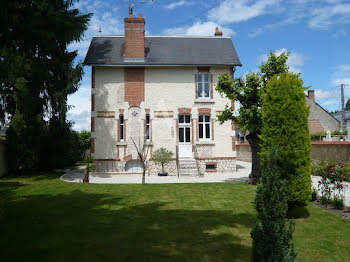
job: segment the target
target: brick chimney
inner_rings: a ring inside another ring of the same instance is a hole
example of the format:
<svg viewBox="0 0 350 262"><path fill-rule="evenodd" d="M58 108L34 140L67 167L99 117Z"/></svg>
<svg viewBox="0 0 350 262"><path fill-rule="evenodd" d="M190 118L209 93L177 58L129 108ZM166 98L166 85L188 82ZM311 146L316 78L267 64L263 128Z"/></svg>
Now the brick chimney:
<svg viewBox="0 0 350 262"><path fill-rule="evenodd" d="M124 18L125 28L125 33L124 52L125 58L136 59L134 58L144 59L145 55L145 20L140 13L137 17L133 17L132 8L128 18Z"/></svg>
<svg viewBox="0 0 350 262"><path fill-rule="evenodd" d="M223 32L218 29L220 28L216 27L214 36L222 36L223 34Z"/></svg>
<svg viewBox="0 0 350 262"><path fill-rule="evenodd" d="M314 90L308 90L308 98L312 100L314 103L315 101L315 95Z"/></svg>

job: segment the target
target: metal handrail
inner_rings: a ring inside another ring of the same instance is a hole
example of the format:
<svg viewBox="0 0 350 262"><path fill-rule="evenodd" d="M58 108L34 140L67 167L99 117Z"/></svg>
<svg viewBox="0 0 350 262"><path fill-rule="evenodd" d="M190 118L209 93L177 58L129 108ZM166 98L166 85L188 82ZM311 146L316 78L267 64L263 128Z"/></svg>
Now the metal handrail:
<svg viewBox="0 0 350 262"><path fill-rule="evenodd" d="M196 163L198 174L198 176L200 176L200 172L199 163L198 164L199 158L197 148L197 146L196 145L192 146L194 147L194 158Z"/></svg>
<svg viewBox="0 0 350 262"><path fill-rule="evenodd" d="M176 163L177 167L178 179L179 177L179 153L178 150L179 152L178 145L176 145L176 146Z"/></svg>

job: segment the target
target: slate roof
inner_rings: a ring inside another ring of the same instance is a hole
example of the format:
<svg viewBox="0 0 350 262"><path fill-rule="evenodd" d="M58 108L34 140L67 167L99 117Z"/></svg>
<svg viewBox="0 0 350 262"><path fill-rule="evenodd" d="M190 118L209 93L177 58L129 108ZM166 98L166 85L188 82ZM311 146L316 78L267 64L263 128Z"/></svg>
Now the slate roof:
<svg viewBox="0 0 350 262"><path fill-rule="evenodd" d="M241 66L241 63L237 55L236 51L230 38L224 37L162 37L151 36L145 37L145 50L146 52L144 61L137 62L128 60L124 62L124 36L100 36L93 37L84 62L85 65L121 65L119 66L131 65L198 65L209 66L214 65L237 66Z"/></svg>

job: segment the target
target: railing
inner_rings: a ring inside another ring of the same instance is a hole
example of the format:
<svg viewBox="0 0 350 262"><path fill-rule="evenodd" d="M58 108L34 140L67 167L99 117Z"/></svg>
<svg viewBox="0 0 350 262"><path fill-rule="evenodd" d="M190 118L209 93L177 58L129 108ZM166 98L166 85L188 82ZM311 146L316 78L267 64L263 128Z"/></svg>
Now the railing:
<svg viewBox="0 0 350 262"><path fill-rule="evenodd" d="M194 147L194 157L196 164L198 172L198 176L202 175L200 173L199 162L198 164L199 158L197 148L197 146L196 145L192 146Z"/></svg>
<svg viewBox="0 0 350 262"><path fill-rule="evenodd" d="M178 179L180 174L179 171L180 173L179 168L179 149L177 144L176 147L176 163L177 167Z"/></svg>

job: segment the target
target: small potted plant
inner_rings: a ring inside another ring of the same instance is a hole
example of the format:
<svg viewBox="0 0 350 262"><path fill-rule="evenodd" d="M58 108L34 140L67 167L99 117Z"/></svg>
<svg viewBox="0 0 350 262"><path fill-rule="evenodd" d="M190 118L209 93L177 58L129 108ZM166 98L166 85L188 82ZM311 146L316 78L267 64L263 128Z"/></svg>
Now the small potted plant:
<svg viewBox="0 0 350 262"><path fill-rule="evenodd" d="M156 163L161 165L162 167L162 172L157 174L159 175L157 176L167 176L168 174L168 173L164 171L164 165L169 162L171 161L171 157L173 156L173 153L170 151L162 147L162 148L157 149L153 154L152 156L152 160Z"/></svg>

